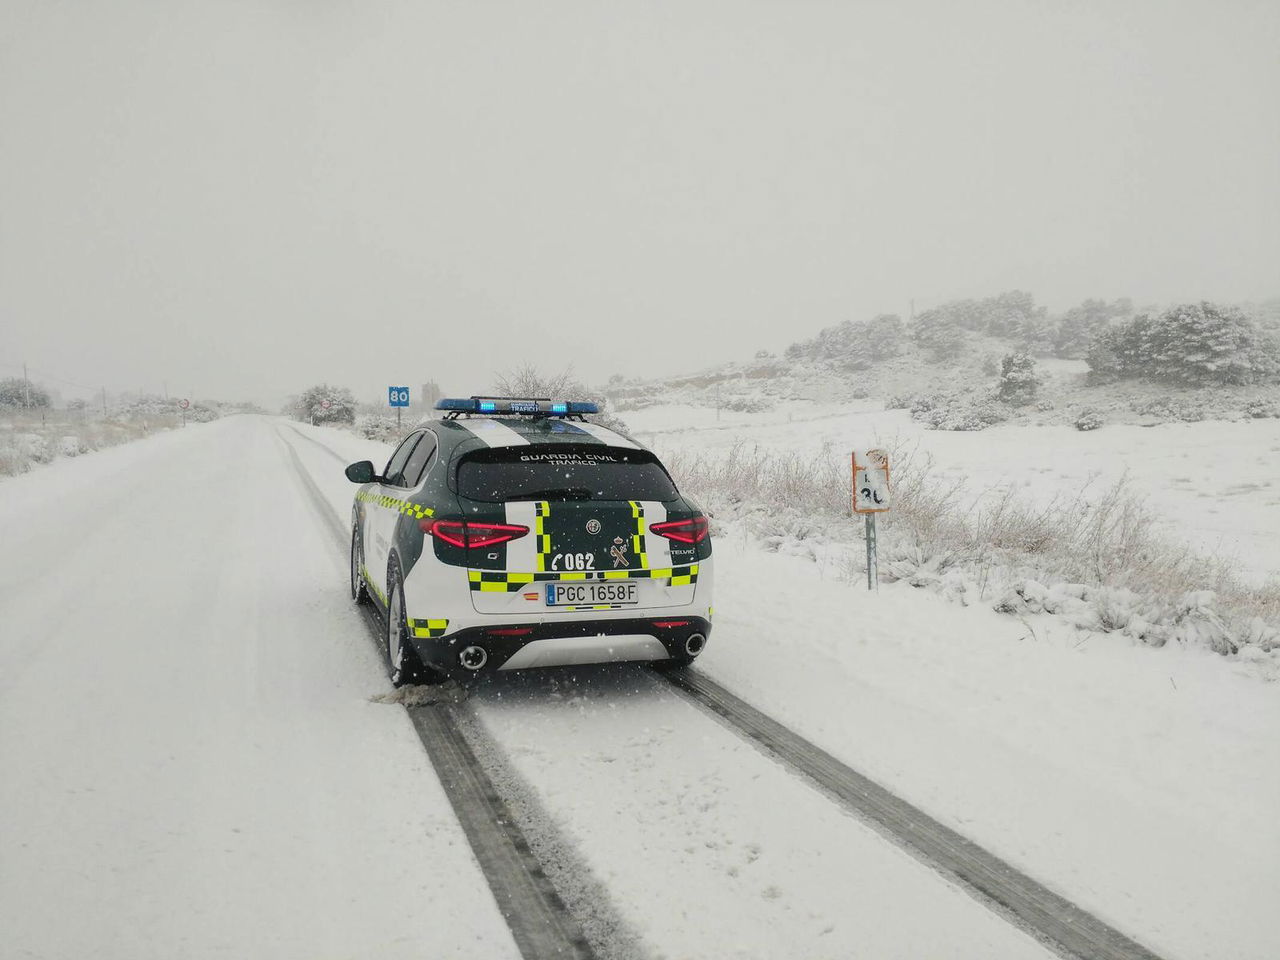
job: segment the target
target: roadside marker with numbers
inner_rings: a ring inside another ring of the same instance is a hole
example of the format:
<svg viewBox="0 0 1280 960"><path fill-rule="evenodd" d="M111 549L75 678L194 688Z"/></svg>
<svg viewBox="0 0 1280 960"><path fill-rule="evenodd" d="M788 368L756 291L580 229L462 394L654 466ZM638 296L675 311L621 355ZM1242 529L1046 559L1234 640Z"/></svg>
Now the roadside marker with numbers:
<svg viewBox="0 0 1280 960"><path fill-rule="evenodd" d="M889 511L890 505L889 459L886 451L873 449L860 453L856 451L851 455L852 481L852 508L854 513L865 515L866 534L868 590L878 589L878 553L876 523L876 513Z"/></svg>

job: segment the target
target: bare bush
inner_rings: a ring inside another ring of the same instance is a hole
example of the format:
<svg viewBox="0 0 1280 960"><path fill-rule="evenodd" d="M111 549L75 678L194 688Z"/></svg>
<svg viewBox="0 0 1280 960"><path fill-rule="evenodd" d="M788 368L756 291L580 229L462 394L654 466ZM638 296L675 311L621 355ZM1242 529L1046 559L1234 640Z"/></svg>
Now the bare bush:
<svg viewBox="0 0 1280 960"><path fill-rule="evenodd" d="M1203 554L1163 536L1157 520L1126 477L1108 485L1090 484L1077 494L1036 505L1009 488L969 493L960 482L937 479L931 458L904 444L889 444L894 486L894 510L881 516L883 558L889 578L942 587L948 571L963 571L972 583L1007 592L1026 582L1058 584L1059 606L1077 613L1077 622L1105 629L1121 629L1156 646L1174 638L1229 653L1252 636L1275 638L1280 618L1280 580L1259 587L1242 581L1227 558ZM861 523L850 516L851 476L847 463L827 448L815 456L771 453L740 444L721 457L679 453L665 459L678 484L702 503L715 521L738 520L757 536L775 541L797 535L846 543L860 537ZM1020 596L1003 608L1026 609L1026 596ZM1039 603L1032 612L1056 612L1052 603Z"/></svg>
<svg viewBox="0 0 1280 960"><path fill-rule="evenodd" d="M13 412L0 420L0 476L11 476L27 472L34 466L48 464L60 457L75 456L138 439L178 425L178 417L167 411L154 417L134 419L114 416L110 419L89 419L82 409L67 411L50 411L45 413Z"/></svg>
<svg viewBox="0 0 1280 960"><path fill-rule="evenodd" d="M575 376L571 366L555 374L545 374L532 365L526 364L497 376L495 380L495 392L502 396L573 400L595 402L599 409L599 413L588 417L590 421L625 434L628 429L625 423L608 411L608 400L603 395L588 388Z"/></svg>

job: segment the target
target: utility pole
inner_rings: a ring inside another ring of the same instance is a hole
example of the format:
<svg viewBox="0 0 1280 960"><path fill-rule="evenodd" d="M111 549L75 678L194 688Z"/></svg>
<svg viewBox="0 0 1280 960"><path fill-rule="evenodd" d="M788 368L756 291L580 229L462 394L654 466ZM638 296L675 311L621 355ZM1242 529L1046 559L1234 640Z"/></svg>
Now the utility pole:
<svg viewBox="0 0 1280 960"><path fill-rule="evenodd" d="M101 387L101 395L102 409L104 417L107 415L107 404L106 400L105 387Z"/></svg>
<svg viewBox="0 0 1280 960"><path fill-rule="evenodd" d="M24 378L24 409L30 409L30 385L27 366L25 360L23 364Z"/></svg>

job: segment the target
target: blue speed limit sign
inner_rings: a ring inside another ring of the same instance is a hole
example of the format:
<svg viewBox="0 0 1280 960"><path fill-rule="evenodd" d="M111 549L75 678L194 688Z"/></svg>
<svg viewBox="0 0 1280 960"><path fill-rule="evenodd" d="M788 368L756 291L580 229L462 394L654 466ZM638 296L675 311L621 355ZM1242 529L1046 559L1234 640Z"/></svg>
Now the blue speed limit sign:
<svg viewBox="0 0 1280 960"><path fill-rule="evenodd" d="M389 406L394 407L408 407L410 404L410 392L408 387L400 386L389 386Z"/></svg>

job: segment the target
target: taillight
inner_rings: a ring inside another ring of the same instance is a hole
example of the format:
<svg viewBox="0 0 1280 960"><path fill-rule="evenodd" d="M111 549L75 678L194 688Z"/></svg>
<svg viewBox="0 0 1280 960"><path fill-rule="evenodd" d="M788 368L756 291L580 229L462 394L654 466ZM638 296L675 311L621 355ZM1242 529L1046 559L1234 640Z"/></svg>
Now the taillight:
<svg viewBox="0 0 1280 960"><path fill-rule="evenodd" d="M423 532L427 533L448 544L465 549L471 549L493 546L520 538L528 534L529 527L517 525L445 520L423 519L418 523Z"/></svg>
<svg viewBox="0 0 1280 960"><path fill-rule="evenodd" d="M650 532L676 542L688 544L695 544L700 542L708 536L708 522L705 516L700 515L689 519L662 522L649 525Z"/></svg>

